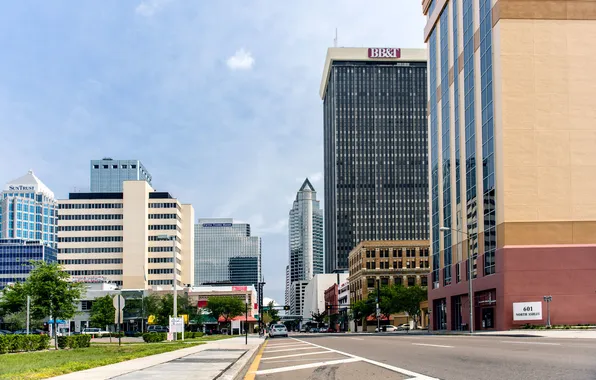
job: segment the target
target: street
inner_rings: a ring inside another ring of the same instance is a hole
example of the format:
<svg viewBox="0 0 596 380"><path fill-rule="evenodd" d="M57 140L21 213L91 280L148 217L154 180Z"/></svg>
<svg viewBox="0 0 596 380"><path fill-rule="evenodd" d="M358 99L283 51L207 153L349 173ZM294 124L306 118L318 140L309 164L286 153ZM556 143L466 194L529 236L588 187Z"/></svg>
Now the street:
<svg viewBox="0 0 596 380"><path fill-rule="evenodd" d="M294 335L287 338L268 339L261 357L257 356L253 368L254 373L249 372L246 379L255 378L259 380L321 379L452 379L456 380L473 379L491 380L495 379L555 379L596 380L596 339L567 339L499 336L430 336L400 333L396 334L366 335L349 334L332 336L311 334Z"/></svg>

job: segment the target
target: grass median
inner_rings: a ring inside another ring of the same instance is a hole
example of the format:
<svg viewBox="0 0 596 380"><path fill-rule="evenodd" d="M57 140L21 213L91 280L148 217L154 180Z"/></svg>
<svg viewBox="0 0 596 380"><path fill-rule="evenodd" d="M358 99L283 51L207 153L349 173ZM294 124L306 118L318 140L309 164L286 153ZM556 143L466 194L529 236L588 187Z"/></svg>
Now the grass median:
<svg viewBox="0 0 596 380"><path fill-rule="evenodd" d="M117 345L93 345L88 348L70 350L48 351L0 355L0 379L42 379L101 366L152 355L168 352L200 344L202 343L198 340L191 342L176 342L144 344Z"/></svg>

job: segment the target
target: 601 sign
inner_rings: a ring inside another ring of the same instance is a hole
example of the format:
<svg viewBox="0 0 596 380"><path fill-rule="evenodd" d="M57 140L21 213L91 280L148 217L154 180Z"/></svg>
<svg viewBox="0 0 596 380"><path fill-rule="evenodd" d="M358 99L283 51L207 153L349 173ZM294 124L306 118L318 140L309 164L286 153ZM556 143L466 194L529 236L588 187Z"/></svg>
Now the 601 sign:
<svg viewBox="0 0 596 380"><path fill-rule="evenodd" d="M525 312L532 311L532 307L530 306L526 307L524 307L523 310Z"/></svg>

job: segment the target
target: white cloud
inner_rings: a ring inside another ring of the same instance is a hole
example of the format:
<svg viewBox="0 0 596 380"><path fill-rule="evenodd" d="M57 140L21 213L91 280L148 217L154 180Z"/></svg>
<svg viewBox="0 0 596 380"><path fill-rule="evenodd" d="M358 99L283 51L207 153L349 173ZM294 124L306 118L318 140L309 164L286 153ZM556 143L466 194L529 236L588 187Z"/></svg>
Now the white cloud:
<svg viewBox="0 0 596 380"><path fill-rule="evenodd" d="M144 0L136 7L135 11L136 13L146 17L150 17L162 9L167 3L172 0Z"/></svg>
<svg viewBox="0 0 596 380"><path fill-rule="evenodd" d="M317 172L308 177L311 182L318 182L322 180L323 178L323 173L321 172Z"/></svg>
<svg viewBox="0 0 596 380"><path fill-rule="evenodd" d="M227 59L227 66L232 70L250 70L253 66L255 61L252 56L251 52L247 51L243 48L237 50L235 54Z"/></svg>

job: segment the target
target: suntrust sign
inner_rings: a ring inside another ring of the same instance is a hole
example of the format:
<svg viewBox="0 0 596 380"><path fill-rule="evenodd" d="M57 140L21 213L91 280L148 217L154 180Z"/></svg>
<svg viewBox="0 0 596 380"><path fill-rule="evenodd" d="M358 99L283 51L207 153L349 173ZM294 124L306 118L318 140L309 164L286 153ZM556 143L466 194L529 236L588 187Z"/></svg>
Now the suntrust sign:
<svg viewBox="0 0 596 380"><path fill-rule="evenodd" d="M35 186L25 185L9 185L8 188L9 191L28 191L35 190Z"/></svg>
<svg viewBox="0 0 596 380"><path fill-rule="evenodd" d="M401 50L398 48L369 48L368 51L368 58L400 58L401 56Z"/></svg>

